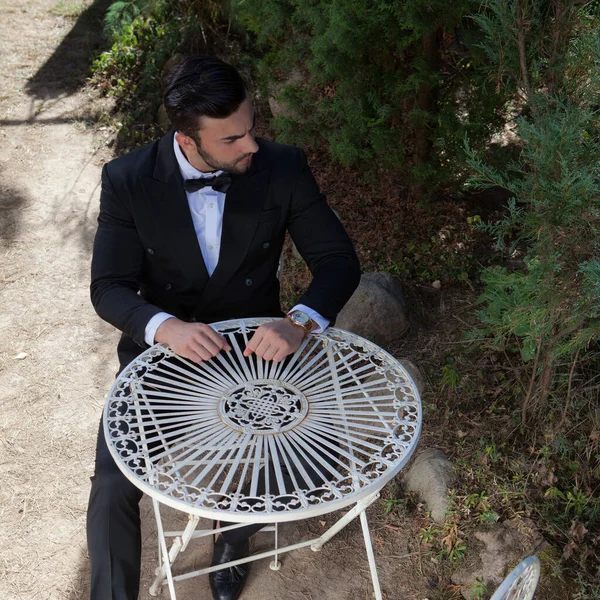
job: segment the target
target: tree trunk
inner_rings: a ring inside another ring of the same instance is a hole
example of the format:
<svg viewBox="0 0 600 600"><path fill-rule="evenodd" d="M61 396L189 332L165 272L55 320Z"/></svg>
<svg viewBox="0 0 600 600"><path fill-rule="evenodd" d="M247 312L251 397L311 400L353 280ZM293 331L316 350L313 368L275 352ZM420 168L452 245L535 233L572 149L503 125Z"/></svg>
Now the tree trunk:
<svg viewBox="0 0 600 600"><path fill-rule="evenodd" d="M573 10L576 4L576 0L553 0L552 5L553 17L550 30L552 39L550 55L548 63L547 85L549 94L554 94L560 86L560 81L563 74L562 67L557 60L564 55L565 45L568 42L573 24Z"/></svg>
<svg viewBox="0 0 600 600"><path fill-rule="evenodd" d="M427 123L419 122L413 128L414 149L413 154L413 169L430 163L433 147L432 136L433 128ZM440 59L439 40L440 28L436 28L421 40L421 52L425 60L427 74L439 71ZM414 107L421 113L431 114L435 112L438 99L438 90L437 85L433 86L427 82L423 82L419 86ZM411 180L410 190L412 196L418 199L423 199L426 194L426 187L422 178L413 176Z"/></svg>
<svg viewBox="0 0 600 600"><path fill-rule="evenodd" d="M522 84L525 91L526 100L529 102L531 99L531 89L526 56L525 37L525 33L528 28L528 24L525 19L524 8L524 0L518 0L517 5L518 46ZM532 104L531 107L533 113L535 108Z"/></svg>
<svg viewBox="0 0 600 600"><path fill-rule="evenodd" d="M552 388L552 382L554 371L553 365L547 360L545 360L542 366L542 370L540 374L538 385L539 385L539 400L540 408L544 409Z"/></svg>

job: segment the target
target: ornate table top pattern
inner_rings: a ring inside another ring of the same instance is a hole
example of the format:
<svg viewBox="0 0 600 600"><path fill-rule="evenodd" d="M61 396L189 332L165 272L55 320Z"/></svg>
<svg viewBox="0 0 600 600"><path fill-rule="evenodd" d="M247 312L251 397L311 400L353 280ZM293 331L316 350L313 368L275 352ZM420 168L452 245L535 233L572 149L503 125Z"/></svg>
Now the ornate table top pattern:
<svg viewBox="0 0 600 600"><path fill-rule="evenodd" d="M210 325L228 340L232 349L198 365L176 355L167 347L157 344L141 354L115 379L105 406L104 425L107 444L118 466L135 485L162 503L197 516L241 522L279 522L311 517L348 506L373 493L394 477L410 458L419 436L422 416L419 395L414 381L398 361L374 344L354 334L335 328L307 337L297 352L280 363L267 362L256 356L243 357L243 349L257 327L273 318L226 321ZM264 494L257 493L258 472L268 463ZM295 470L303 475L286 484L282 473ZM321 477L317 483L302 467L307 464Z"/></svg>

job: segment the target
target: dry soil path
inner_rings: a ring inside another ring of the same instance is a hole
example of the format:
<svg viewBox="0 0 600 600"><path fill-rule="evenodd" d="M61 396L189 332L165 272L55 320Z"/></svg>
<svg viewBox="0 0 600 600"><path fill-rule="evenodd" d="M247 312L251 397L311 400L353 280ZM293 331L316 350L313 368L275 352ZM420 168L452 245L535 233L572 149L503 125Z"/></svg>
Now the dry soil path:
<svg viewBox="0 0 600 600"><path fill-rule="evenodd" d="M100 166L105 156L101 135L96 135L84 125L100 107L81 87L87 74L86 60L97 39L93 33L95 6L75 19L63 15L74 7L43 1L4 0L0 1L0 239L0 556L0 597L7 599L28 598L61 599L85 597L87 566L84 527L95 434L106 387L115 368L112 348L117 334L95 317L88 298L89 260L98 196Z"/></svg>
<svg viewBox="0 0 600 600"><path fill-rule="evenodd" d="M85 518L97 427L105 395L117 368L115 352L117 333L95 315L89 301L89 261L97 214L101 165L112 156L106 144L110 134L96 125L108 106L85 86L90 55L101 46L100 22L107 0L72 4L67 0L0 0L0 235L0 599L74 599L89 597L89 566L85 538ZM280 573L271 572L266 561L254 565L243 600L285 599L314 600L360 600L371 598L371 586L358 523L354 523L317 555L305 549L288 556ZM385 598L426 599L423 578L415 574L418 563L414 557L393 558L410 554L407 535L383 527L381 505L372 507L373 531ZM155 565L155 532L148 500L143 501L144 549L141 598L148 600L147 587ZM335 519L331 517L287 526L283 532L284 542L299 534L314 535ZM180 599L211 600L206 578L200 578L180 585ZM209 546L200 544L186 553L183 561L200 564L209 556ZM255 547L265 546L265 534L256 537ZM174 525L178 515L169 514L170 525Z"/></svg>

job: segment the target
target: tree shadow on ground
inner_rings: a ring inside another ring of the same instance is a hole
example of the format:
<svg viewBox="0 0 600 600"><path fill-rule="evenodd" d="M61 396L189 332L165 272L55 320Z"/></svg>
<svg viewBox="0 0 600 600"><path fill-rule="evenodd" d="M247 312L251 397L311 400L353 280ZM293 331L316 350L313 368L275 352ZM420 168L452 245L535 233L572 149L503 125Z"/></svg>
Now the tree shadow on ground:
<svg viewBox="0 0 600 600"><path fill-rule="evenodd" d="M147 597L149 585L154 580L154 571L157 565L157 558L156 525L151 501L148 496L144 496L140 503L140 511L142 526L142 555L141 584L139 598L141 600ZM73 578L65 600L82 600L90 597L91 564L87 552L82 550L76 572ZM177 528L182 529L185 525L185 516L172 509L167 510L179 517L179 523L174 519ZM162 597L169 598L168 590L165 586ZM84 530L83 534L84 538L86 534Z"/></svg>
<svg viewBox="0 0 600 600"><path fill-rule="evenodd" d="M0 125L19 125L36 122L38 115L47 110L66 96L73 94L85 84L92 58L103 49L107 42L102 33L103 19L111 0L96 0L78 16L71 29L48 59L29 80L25 88L26 92L33 100L29 118L24 120L2 121ZM5 183L0 172L0 247L7 248L12 245L20 230L21 214L28 201L22 192ZM43 121L58 124L71 121L72 117L54 116ZM83 244L90 245L91 234L88 227Z"/></svg>
<svg viewBox="0 0 600 600"><path fill-rule="evenodd" d="M92 58L107 47L108 43L102 32L104 15L113 0L95 0L89 7L80 14L69 33L64 38L50 57L28 82L25 89L28 95L41 100L52 100L74 93L84 84L89 74L89 68Z"/></svg>
<svg viewBox="0 0 600 600"><path fill-rule="evenodd" d="M86 553L81 555L81 557L77 572L71 584L71 588L65 598L65 600L82 600L90 598L90 569L89 560Z"/></svg>
<svg viewBox="0 0 600 600"><path fill-rule="evenodd" d="M100 174L94 176L95 170L94 163L97 159L96 155L92 154L86 160L81 162L76 173L60 198L54 203L53 220L61 229L64 241L66 242L72 239L78 240L80 248L84 251L86 256L91 257L94 240L97 228L97 212L99 204L100 184ZM89 264L87 259L80 264L78 274L87 277L89 273ZM64 209L68 206L72 207L70 211Z"/></svg>
<svg viewBox="0 0 600 600"><path fill-rule="evenodd" d="M1 169L0 171L0 248L8 249L13 245L15 240L19 233L21 221L21 213L29 201L22 192L8 185L4 184Z"/></svg>

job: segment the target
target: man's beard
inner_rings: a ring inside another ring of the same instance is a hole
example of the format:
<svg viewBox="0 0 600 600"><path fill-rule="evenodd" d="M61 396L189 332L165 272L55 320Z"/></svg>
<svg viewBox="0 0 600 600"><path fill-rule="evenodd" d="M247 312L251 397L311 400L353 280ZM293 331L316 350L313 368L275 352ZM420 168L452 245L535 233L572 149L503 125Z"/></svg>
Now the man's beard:
<svg viewBox="0 0 600 600"><path fill-rule="evenodd" d="M206 164L215 170L222 170L234 174L243 174L248 170L251 164L251 160L247 163L240 165L240 163L247 158L252 156L252 154L245 155L235 161L226 163L219 161L201 148L200 144L196 139L192 138L195 144L197 153L203 160Z"/></svg>

